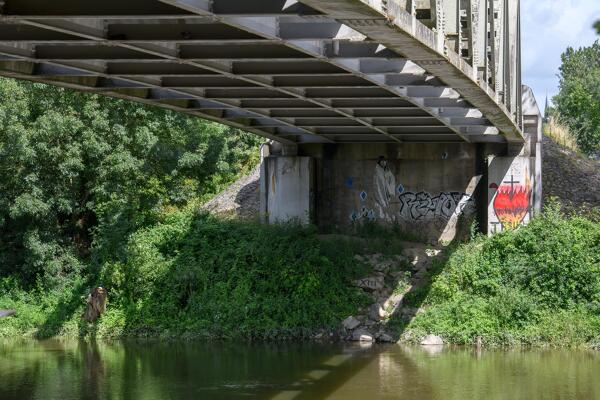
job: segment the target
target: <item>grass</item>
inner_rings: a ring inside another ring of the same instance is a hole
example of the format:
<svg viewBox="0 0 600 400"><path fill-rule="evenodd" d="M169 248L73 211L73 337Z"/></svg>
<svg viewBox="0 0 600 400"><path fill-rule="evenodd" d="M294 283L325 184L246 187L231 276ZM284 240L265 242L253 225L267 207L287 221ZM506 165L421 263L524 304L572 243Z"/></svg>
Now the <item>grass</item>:
<svg viewBox="0 0 600 400"><path fill-rule="evenodd" d="M570 131L568 127L562 124L558 118L554 117L550 117L549 122L545 123L543 129L545 135L551 138L560 145L578 153L581 153L576 138Z"/></svg>

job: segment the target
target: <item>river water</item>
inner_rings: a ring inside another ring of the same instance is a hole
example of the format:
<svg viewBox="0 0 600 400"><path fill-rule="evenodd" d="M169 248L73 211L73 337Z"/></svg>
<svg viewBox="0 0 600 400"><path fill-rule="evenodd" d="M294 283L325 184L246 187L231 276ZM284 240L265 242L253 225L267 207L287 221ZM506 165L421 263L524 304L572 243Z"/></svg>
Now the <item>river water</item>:
<svg viewBox="0 0 600 400"><path fill-rule="evenodd" d="M475 352L471 349L445 349L441 351L396 345L363 347L356 345L327 345L305 344L288 345L175 342L92 342L53 340L41 341L0 341L0 400L106 399L159 400L201 399L205 400L260 399L284 400L319 399L361 400L398 399L405 400L534 399L563 400L567 399L588 400L600 399L600 353L588 351L524 350Z"/></svg>

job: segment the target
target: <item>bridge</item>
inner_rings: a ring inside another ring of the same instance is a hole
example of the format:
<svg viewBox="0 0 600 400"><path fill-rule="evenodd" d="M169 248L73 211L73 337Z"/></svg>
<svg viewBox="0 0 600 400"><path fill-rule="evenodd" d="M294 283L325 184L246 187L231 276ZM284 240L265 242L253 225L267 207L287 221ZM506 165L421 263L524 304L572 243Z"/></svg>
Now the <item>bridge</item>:
<svg viewBox="0 0 600 400"><path fill-rule="evenodd" d="M113 0L95 1L69 0L0 0L0 75L56 85L151 104L223 123L271 139L263 148L261 191L263 219L272 222L294 218L317 223L324 229L343 229L367 221L398 225L431 240L450 241L463 234L475 218L485 231L494 232L524 224L541 206L541 118L531 91L521 85L519 0Z"/></svg>

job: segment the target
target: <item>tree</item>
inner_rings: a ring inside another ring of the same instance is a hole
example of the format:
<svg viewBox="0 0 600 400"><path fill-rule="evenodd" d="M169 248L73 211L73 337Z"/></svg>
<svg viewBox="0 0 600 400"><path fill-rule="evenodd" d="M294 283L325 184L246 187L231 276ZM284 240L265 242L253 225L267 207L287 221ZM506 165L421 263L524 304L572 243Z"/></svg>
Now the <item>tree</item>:
<svg viewBox="0 0 600 400"><path fill-rule="evenodd" d="M554 104L561 120L575 134L579 148L587 154L600 151L600 42L596 41L592 46L575 50L569 47L562 55L562 64L560 68L560 82L559 93L554 99Z"/></svg>
<svg viewBox="0 0 600 400"><path fill-rule="evenodd" d="M0 78L0 277L17 271L29 283L42 274L47 283L81 269L81 261L88 259L92 250L118 256L118 249L132 231L152 223L165 208L185 205L191 200L214 192L222 182L231 178L255 157L259 138L225 126L166 110L101 96L81 93L45 85Z"/></svg>

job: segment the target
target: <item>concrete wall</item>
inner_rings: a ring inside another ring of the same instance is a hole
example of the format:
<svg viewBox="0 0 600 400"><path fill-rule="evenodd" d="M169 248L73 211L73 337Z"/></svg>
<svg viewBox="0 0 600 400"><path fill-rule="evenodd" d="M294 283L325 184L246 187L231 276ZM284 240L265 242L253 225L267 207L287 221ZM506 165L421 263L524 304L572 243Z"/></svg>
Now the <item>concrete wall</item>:
<svg viewBox="0 0 600 400"><path fill-rule="evenodd" d="M514 149L501 144L490 145L461 143L345 144L328 145L318 144L305 144L293 149L273 147L279 153L266 156L263 162L262 186L265 221L272 223L294 219L304 223L316 223L324 232L352 232L359 224L374 223L396 227L426 241L447 243L467 236L475 219L484 232L495 233L527 223L539 208L538 202L541 197L541 178L538 164L539 144L534 142Z"/></svg>
<svg viewBox="0 0 600 400"><path fill-rule="evenodd" d="M396 225L405 231L432 242L448 242L466 235L477 211L477 188L482 176L477 167L477 145L457 144L363 144L325 145L306 145L299 148L299 154L316 158L316 222L323 230L348 231L358 224L370 221L387 225Z"/></svg>

